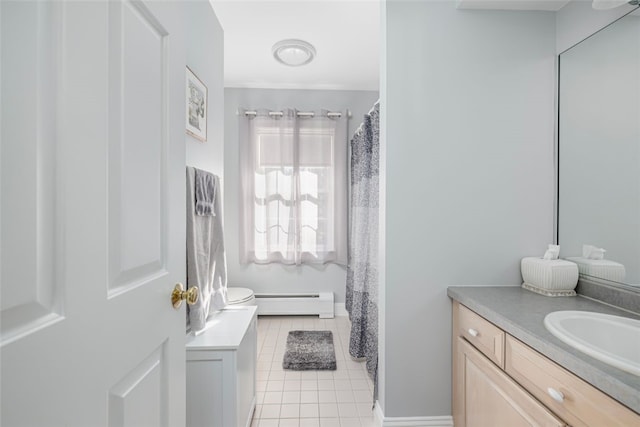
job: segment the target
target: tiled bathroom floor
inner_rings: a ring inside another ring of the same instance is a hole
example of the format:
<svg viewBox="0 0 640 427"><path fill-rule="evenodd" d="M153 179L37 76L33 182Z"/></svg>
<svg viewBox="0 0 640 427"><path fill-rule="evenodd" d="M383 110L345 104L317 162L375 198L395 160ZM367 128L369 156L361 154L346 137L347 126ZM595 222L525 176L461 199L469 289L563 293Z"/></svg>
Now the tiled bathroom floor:
<svg viewBox="0 0 640 427"><path fill-rule="evenodd" d="M350 322L347 317L337 317L333 319L320 319L316 317L287 316L279 317L267 316L258 318L257 404L251 427L373 427L372 395L373 385L366 372L364 362L353 361L348 352ZM331 330L333 334L337 365L337 371L297 371L283 370L282 364L288 332L292 330Z"/></svg>

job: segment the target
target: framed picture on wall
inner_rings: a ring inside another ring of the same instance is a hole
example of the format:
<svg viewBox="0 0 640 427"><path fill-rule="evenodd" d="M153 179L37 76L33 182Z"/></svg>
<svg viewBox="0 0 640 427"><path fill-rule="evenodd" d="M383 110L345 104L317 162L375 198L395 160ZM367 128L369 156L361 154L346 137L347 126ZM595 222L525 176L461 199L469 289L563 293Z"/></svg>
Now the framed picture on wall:
<svg viewBox="0 0 640 427"><path fill-rule="evenodd" d="M193 72L188 66L186 69L186 133L203 142L207 140L207 123L208 101L208 92L207 88L204 84Z"/></svg>

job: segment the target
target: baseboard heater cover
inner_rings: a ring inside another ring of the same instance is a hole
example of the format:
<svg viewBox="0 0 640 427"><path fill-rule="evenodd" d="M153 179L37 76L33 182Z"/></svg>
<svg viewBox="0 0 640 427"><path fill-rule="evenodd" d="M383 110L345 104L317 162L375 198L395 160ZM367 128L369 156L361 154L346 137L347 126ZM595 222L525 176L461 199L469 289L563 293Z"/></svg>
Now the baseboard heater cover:
<svg viewBox="0 0 640 427"><path fill-rule="evenodd" d="M255 299L258 310L258 315L319 315L320 318L334 318L334 296L332 292L319 292L317 293L259 293L255 294Z"/></svg>

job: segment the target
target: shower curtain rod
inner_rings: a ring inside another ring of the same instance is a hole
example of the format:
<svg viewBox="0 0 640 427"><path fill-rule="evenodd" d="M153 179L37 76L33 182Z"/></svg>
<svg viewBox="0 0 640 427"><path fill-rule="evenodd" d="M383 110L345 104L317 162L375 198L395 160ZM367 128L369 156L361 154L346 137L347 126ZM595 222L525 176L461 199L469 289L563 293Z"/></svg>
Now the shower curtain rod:
<svg viewBox="0 0 640 427"><path fill-rule="evenodd" d="M314 117L316 113L312 112L307 112L299 111L296 113L298 117ZM342 112L329 112L325 115L330 118L338 118L342 117ZM285 114L281 111L269 111L269 116L281 117ZM245 116L250 117L255 117L258 111L252 110L244 112ZM347 109L347 117L350 118L352 113Z"/></svg>

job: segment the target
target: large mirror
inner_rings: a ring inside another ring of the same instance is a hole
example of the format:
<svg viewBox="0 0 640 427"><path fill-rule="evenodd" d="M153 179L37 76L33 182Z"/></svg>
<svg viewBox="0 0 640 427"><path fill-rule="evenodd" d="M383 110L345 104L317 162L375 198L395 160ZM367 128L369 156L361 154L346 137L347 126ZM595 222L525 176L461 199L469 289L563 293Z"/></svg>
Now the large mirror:
<svg viewBox="0 0 640 427"><path fill-rule="evenodd" d="M640 9L630 13L560 55L559 70L558 221L558 240L562 256L579 264L580 276L640 287Z"/></svg>

